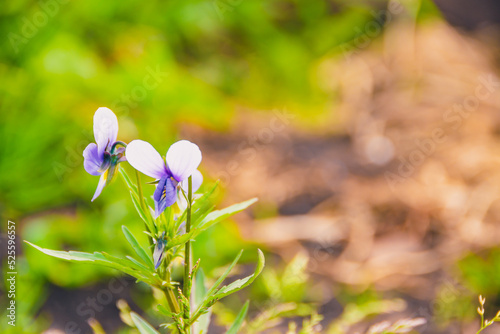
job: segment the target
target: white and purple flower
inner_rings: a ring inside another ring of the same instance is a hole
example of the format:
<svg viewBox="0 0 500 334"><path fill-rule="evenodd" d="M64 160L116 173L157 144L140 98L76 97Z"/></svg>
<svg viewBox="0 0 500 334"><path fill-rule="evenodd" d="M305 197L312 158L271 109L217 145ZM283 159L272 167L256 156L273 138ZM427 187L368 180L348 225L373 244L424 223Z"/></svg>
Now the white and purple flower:
<svg viewBox="0 0 500 334"><path fill-rule="evenodd" d="M100 195L105 185L110 182L115 172L119 162L125 161L124 152L124 147L117 147L117 145L126 146L121 142L117 142L118 124L116 115L109 109L104 107L99 107L94 115L93 122L94 135L96 143L92 143L87 146L83 153L85 170L90 174L96 176L101 176L92 201Z"/></svg>
<svg viewBox="0 0 500 334"><path fill-rule="evenodd" d="M137 170L145 174L158 180L157 186L153 197L155 204L155 219L168 207L174 204L177 200L180 188L186 192L188 189L188 177L192 175L192 188L194 193L201 185L203 178L201 173L197 169L202 159L202 155L200 150L197 145L186 140L182 140L175 143L168 150L165 161L152 145L147 142L140 140L133 140L126 148L126 157L128 162Z"/></svg>

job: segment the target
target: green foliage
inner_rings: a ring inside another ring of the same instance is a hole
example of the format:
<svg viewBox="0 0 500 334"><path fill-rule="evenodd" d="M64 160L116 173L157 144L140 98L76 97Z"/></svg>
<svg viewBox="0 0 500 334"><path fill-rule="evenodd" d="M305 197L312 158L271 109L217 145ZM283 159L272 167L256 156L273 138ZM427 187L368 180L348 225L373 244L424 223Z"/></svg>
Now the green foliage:
<svg viewBox="0 0 500 334"><path fill-rule="evenodd" d="M297 333L297 326L295 322L290 322L287 334L312 334L321 333L321 327L320 322L323 318L323 316L313 313L310 318L311 319L304 319L303 323L302 324L302 328Z"/></svg>
<svg viewBox="0 0 500 334"><path fill-rule="evenodd" d="M286 266L281 273L274 268L270 267L263 272L263 280L261 280L259 285L261 286L264 299L270 299L277 303L282 303L295 302L300 303L303 299L307 288L309 276L306 270L309 259L307 255L303 253L298 253L292 260L288 262Z"/></svg>
<svg viewBox="0 0 500 334"><path fill-rule="evenodd" d="M187 208L178 217L174 217L174 211L169 208L157 220L153 219L149 213L151 209L143 197L139 176L137 176L138 184L134 185L124 170L120 167L120 173L129 189L134 206L145 224L150 243L166 242L166 246L155 250L161 252L163 266L156 269L150 251L143 247L126 225L122 226L123 235L139 258L128 256L122 257L113 256L105 252L97 252L91 253L75 251L59 251L43 248L26 241L29 245L42 252L53 257L74 262L85 262L116 269L141 281L146 283L152 287L164 291L168 306L158 304L158 311L171 318L172 322L161 324L180 333L190 333L192 326L196 325L195 330L203 332L207 330L209 322L210 309L217 301L250 285L260 274L264 267L265 259L263 253L258 249L258 260L256 268L253 274L220 287L240 258L242 251L238 254L233 262L207 292L203 272L198 275L199 264L200 260L191 268L187 251L192 239L212 226L249 207L257 199L253 199L218 210L213 210L210 197L215 187L208 192L208 196L203 196L195 201L189 191ZM184 256L185 266L189 269L183 277L183 291L176 287L178 283L170 280L173 264L171 260L179 256ZM141 333L157 333L155 329L135 313L122 312L122 318L126 319L127 324L131 320ZM241 325L248 309L247 303L239 317L232 327L235 332ZM183 223L192 224L192 229L187 229L184 234L179 227ZM194 284L195 300L192 306L191 290ZM185 254L179 252L186 248Z"/></svg>
<svg viewBox="0 0 500 334"><path fill-rule="evenodd" d="M493 249L487 250L482 254L478 254L470 253L463 257L457 264L459 270L463 281L466 286L473 291L476 295L481 293L489 295L498 294L500 293L500 248L495 248Z"/></svg>
<svg viewBox="0 0 500 334"><path fill-rule="evenodd" d="M237 334L244 321L248 311L249 301L247 301L237 315L235 320L231 326L226 333L227 334Z"/></svg>
<svg viewBox="0 0 500 334"><path fill-rule="evenodd" d="M134 277L141 281L142 281L151 285L160 285L165 284L159 278L154 276L150 269L148 268L142 263L136 260L132 260L131 258L121 258L115 257L103 252L98 252L90 253L74 251L59 251L42 248L27 241L24 241L29 245L48 255L61 259L69 261L83 262L87 262L119 270L124 273Z"/></svg>
<svg viewBox="0 0 500 334"><path fill-rule="evenodd" d="M473 293L463 286L456 283L445 281L438 289L434 301L434 317L439 326L444 327L455 321L471 321L474 317L474 313L475 307L472 301L475 297Z"/></svg>
<svg viewBox="0 0 500 334"><path fill-rule="evenodd" d="M137 240L129 230L126 226L123 225L122 228L124 234L127 240L130 244L136 253L144 262L149 267L146 269L152 270L154 266L153 260L152 259L148 254L146 250L141 246L140 245Z"/></svg>
<svg viewBox="0 0 500 334"><path fill-rule="evenodd" d="M273 327L285 318L312 316L316 313L314 305L304 303L304 293L308 284L308 276L306 272L308 257L302 253L298 253L287 265L281 272L269 265L262 273L263 278L255 287L260 295L259 313L247 322L244 327L245 333L259 333Z"/></svg>
<svg viewBox="0 0 500 334"><path fill-rule="evenodd" d="M137 314L135 312L131 312L131 317L134 324L141 334L159 334L159 332L142 318Z"/></svg>
<svg viewBox="0 0 500 334"><path fill-rule="evenodd" d="M242 279L239 279L219 289L216 288L220 283L216 284L210 289L209 293L215 291L215 292L212 296L208 302L210 302L213 300L220 299L244 288L251 284L255 279L259 276L263 269L265 264L265 259L264 255L260 249L258 251L258 262L255 270L253 274ZM232 265L234 265L234 261ZM219 280L218 282L223 280Z"/></svg>
<svg viewBox="0 0 500 334"><path fill-rule="evenodd" d="M340 317L331 323L327 331L328 334L345 334L351 326L362 321L369 316L397 311L402 311L406 306L403 300L396 299L394 300L371 300L364 303L351 303L345 306L343 313Z"/></svg>
<svg viewBox="0 0 500 334"><path fill-rule="evenodd" d="M203 270L199 269L195 279L194 307L196 310L202 303L207 295L207 291L205 281L205 276ZM203 313L193 325L193 332L196 333L203 333L201 334L207 333L211 318L212 312L212 307L207 312Z"/></svg>

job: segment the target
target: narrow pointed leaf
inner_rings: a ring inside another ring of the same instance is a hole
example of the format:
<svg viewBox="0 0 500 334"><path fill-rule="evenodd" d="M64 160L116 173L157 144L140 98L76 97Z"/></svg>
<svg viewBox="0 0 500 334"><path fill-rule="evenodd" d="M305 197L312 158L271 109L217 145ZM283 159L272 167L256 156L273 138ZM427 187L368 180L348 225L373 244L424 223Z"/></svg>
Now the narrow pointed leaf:
<svg viewBox="0 0 500 334"><path fill-rule="evenodd" d="M249 206L258 200L255 198L241 203L236 204L221 210L217 210L207 214L197 226L194 226L190 232L176 237L170 240L167 245L167 249L183 244L189 240L194 238L202 232L208 228L221 221L245 209Z"/></svg>
<svg viewBox="0 0 500 334"><path fill-rule="evenodd" d="M211 195L213 194L219 183L218 180L211 189L207 192L200 198L196 199L193 204L192 211L192 218L193 226L196 226L201 219L203 219L209 211L211 211L214 207L213 203L210 200ZM184 222L186 218L187 210L184 210L182 214L177 221L177 228Z"/></svg>
<svg viewBox="0 0 500 334"><path fill-rule="evenodd" d="M38 250L48 255L58 258L70 261L76 261L93 262L106 261L96 255L98 253L89 253L74 251L61 251L46 249L38 246L27 241L24 242L28 244Z"/></svg>
<svg viewBox="0 0 500 334"><path fill-rule="evenodd" d="M135 266L139 268L143 271L148 271L148 273L151 269L147 267L141 262L130 256L126 256L127 259L133 263L134 263Z"/></svg>
<svg viewBox="0 0 500 334"><path fill-rule="evenodd" d="M199 229L204 230L217 223L226 219L235 214L244 210L257 201L257 197L240 203L238 203L230 206L224 209L220 210L213 211L204 217L201 221L197 226Z"/></svg>
<svg viewBox="0 0 500 334"><path fill-rule="evenodd" d="M131 312L131 316L132 320L137 328L141 334L160 334L158 331L145 320L136 313L135 312Z"/></svg>
<svg viewBox="0 0 500 334"><path fill-rule="evenodd" d="M150 220L142 208L136 195L131 191L130 193L131 195L132 201L136 210L141 218L145 223L149 231L155 231L154 227L154 223L150 221Z"/></svg>
<svg viewBox="0 0 500 334"><path fill-rule="evenodd" d="M159 312L171 318L173 318L175 315L175 313L171 312L171 311L161 304L158 304L157 308Z"/></svg>
<svg viewBox="0 0 500 334"><path fill-rule="evenodd" d="M113 256L105 252L101 252L102 256L106 259L112 262L119 264L125 268L132 269L130 275L135 277L140 280L153 285L156 283L158 284L162 281L157 277L153 276L150 269L146 268L143 264L137 262L137 260L132 261L130 257L124 259Z"/></svg>
<svg viewBox="0 0 500 334"><path fill-rule="evenodd" d="M195 201L193 205L192 212L192 221L196 223L198 221L199 221L201 216L205 214L214 207L213 203L210 200L211 195L213 194L219 183L219 181L217 181L213 187L206 193L200 198Z"/></svg>
<svg viewBox="0 0 500 334"><path fill-rule="evenodd" d="M125 170L121 167L119 167L119 172L122 176L130 191L132 191L136 196L137 194L137 188L135 184L133 184Z"/></svg>
<svg viewBox="0 0 500 334"><path fill-rule="evenodd" d="M166 250L170 249L176 246L184 244L195 236L199 234L199 230L195 228L193 228L189 233L185 233L167 241L166 248Z"/></svg>
<svg viewBox="0 0 500 334"><path fill-rule="evenodd" d="M200 268L197 273L195 277L194 294L194 308L198 307L201 304L205 297L207 293L207 289L205 283L205 278L204 271Z"/></svg>
<svg viewBox="0 0 500 334"><path fill-rule="evenodd" d="M240 258L243 252L243 250L241 250L231 264L226 270L213 285L210 289L207 294L208 296L212 295L219 286L226 278L234 267Z"/></svg>
<svg viewBox="0 0 500 334"><path fill-rule="evenodd" d="M143 260L146 265L152 269L153 267L153 261L145 249L141 246L137 240L127 227L123 224L122 229L122 230L127 240L130 244L138 256Z"/></svg>
<svg viewBox="0 0 500 334"><path fill-rule="evenodd" d="M203 270L200 268L197 273L195 277L194 298L194 307L192 308L197 308L202 303L206 296L207 290L205 284L205 278ZM202 314L198 319L193 325L194 330L193 333L198 333L207 334L209 325L211 319L212 309L210 308L207 313Z"/></svg>
<svg viewBox="0 0 500 334"><path fill-rule="evenodd" d="M246 317L248 310L249 305L249 301L247 301L242 308L238 314L235 320L229 329L226 333L227 334L237 334L243 323Z"/></svg>
<svg viewBox="0 0 500 334"><path fill-rule="evenodd" d="M121 259L110 255L106 253L90 253L74 251L61 251L46 249L33 244L27 241L24 241L28 244L38 250L50 256L65 260L72 262L86 262L91 264L95 264L115 269L150 284L160 284L161 280L158 278L151 275L150 271L145 269L139 265L128 259Z"/></svg>
<svg viewBox="0 0 500 334"><path fill-rule="evenodd" d="M73 251L61 251L46 249L38 246L27 241L24 241L28 244L38 250L50 256L69 261L78 262L87 262L101 265L120 270L128 273L133 270L129 268L124 268L124 266L118 263L109 260L105 258L99 253L89 253Z"/></svg>
<svg viewBox="0 0 500 334"><path fill-rule="evenodd" d="M261 250L258 248L258 263L255 270L253 274L242 279L239 279L226 286L225 286L218 290L214 297L220 299L224 297L240 290L248 286L259 276L263 269L265 264L265 258Z"/></svg>

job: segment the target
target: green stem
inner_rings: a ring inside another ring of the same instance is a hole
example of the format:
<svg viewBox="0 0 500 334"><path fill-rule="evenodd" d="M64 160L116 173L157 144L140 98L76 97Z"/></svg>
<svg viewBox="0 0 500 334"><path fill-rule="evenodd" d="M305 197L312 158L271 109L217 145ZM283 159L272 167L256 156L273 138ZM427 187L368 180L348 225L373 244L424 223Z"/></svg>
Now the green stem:
<svg viewBox="0 0 500 334"><path fill-rule="evenodd" d="M189 324L190 325L196 322L199 317L203 314L201 311L202 308L198 308L198 309L194 314L192 318L190 319ZM200 305L201 306L204 304Z"/></svg>
<svg viewBox="0 0 500 334"><path fill-rule="evenodd" d="M178 304L177 299L172 289L168 287L160 286L159 287L164 293L166 297L170 310L175 313L180 313L180 308ZM139 198L139 202L142 209L145 215L147 215L146 219L152 218L150 214L149 209L146 205L143 194L139 171L136 170L137 186L137 194ZM126 172L122 169L120 169L121 174L128 186L133 186L130 181ZM165 281L170 282L170 273L167 266L165 273ZM154 244L152 238L148 238L149 243L154 252ZM147 223L145 223L146 229L150 234L154 233L149 228ZM153 221L153 227L156 228L156 226ZM134 191L132 187L130 191Z"/></svg>
<svg viewBox="0 0 500 334"><path fill-rule="evenodd" d="M185 257L184 276L183 293L191 304L191 299L188 292L188 288L189 284L187 282L189 278L191 270L191 243L189 239L185 245ZM192 176L189 176L188 181L188 190L186 224L186 233L189 233L191 229L191 216L192 194ZM186 319L186 333L190 334L190 325L188 324L190 315L188 314Z"/></svg>
<svg viewBox="0 0 500 334"><path fill-rule="evenodd" d="M165 287L163 290L170 308L171 312L178 313L180 312L180 309L175 295L172 289Z"/></svg>
<svg viewBox="0 0 500 334"><path fill-rule="evenodd" d="M177 301L176 297L172 289L168 287L164 290L171 312L178 313L180 312L180 308ZM170 272L168 267L168 263L170 263L170 255L167 254L167 258L164 261L164 267L165 273L164 277L165 281L170 283Z"/></svg>
<svg viewBox="0 0 500 334"><path fill-rule="evenodd" d="M137 189L139 200L140 205L145 215L149 215L148 209L146 205L144 200L139 171L135 170L136 174L137 184ZM153 238L152 236L147 238L151 249L154 251L154 245ZM153 230L152 232L145 221L144 223L147 231L151 234L153 234ZM148 219L148 217L145 218Z"/></svg>
<svg viewBox="0 0 500 334"><path fill-rule="evenodd" d="M479 329L476 334L478 334L482 332L486 327L487 327L489 326L485 326L484 318L484 314L485 313L481 314L480 313L481 319L480 329ZM484 309L483 307L483 311L484 313Z"/></svg>

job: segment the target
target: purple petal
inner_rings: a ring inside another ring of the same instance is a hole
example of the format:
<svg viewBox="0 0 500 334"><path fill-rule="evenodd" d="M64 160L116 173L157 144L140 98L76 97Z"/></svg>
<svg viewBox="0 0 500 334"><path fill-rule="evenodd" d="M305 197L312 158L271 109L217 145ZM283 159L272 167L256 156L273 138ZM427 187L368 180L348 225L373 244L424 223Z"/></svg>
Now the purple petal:
<svg viewBox="0 0 500 334"><path fill-rule="evenodd" d="M155 206L155 210L154 219L158 218L165 209L175 203L177 198L175 185L173 181L170 177L166 177L161 179L156 188L154 195Z"/></svg>
<svg viewBox="0 0 500 334"><path fill-rule="evenodd" d="M158 182L154 193L153 198L155 202L159 202L163 194L167 180L169 177L170 176L165 176L161 178L160 178L159 182Z"/></svg>
<svg viewBox="0 0 500 334"><path fill-rule="evenodd" d="M99 180L99 182L93 197L91 201L94 201L101 193L103 189L106 184L107 174L108 174L107 171L106 172L102 174Z"/></svg>
<svg viewBox="0 0 500 334"><path fill-rule="evenodd" d="M201 173L197 169L192 175L192 189L193 193L197 191L200 187L203 181L203 177ZM185 179L185 180L181 182L181 186L186 193L188 192L188 179Z"/></svg>
<svg viewBox="0 0 500 334"><path fill-rule="evenodd" d="M128 162L137 170L147 175L156 179L160 179L163 177L168 175L163 159L153 146L147 142L140 140L135 140L130 143L127 146L125 155Z"/></svg>
<svg viewBox="0 0 500 334"><path fill-rule="evenodd" d="M118 121L116 116L110 109L103 107L98 108L94 115L93 126L94 134L98 149L100 157L108 147L109 148L116 142L118 130Z"/></svg>
<svg viewBox="0 0 500 334"><path fill-rule="evenodd" d="M186 179L195 172L201 162L202 156L201 152L197 145L186 140L182 140L172 144L166 155L166 161L169 169L175 179L180 182Z"/></svg>
<svg viewBox="0 0 500 334"><path fill-rule="evenodd" d="M87 172L92 175L97 176L102 174L102 171L99 170L103 162L103 156L99 156L97 145L94 143L92 143L87 146L83 152L84 162L84 167Z"/></svg>

